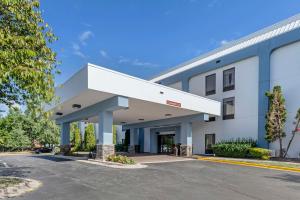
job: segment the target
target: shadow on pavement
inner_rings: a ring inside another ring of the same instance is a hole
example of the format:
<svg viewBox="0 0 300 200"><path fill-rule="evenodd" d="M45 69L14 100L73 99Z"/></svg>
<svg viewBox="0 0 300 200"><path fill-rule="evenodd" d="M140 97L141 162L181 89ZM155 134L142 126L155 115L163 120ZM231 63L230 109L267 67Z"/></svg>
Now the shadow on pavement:
<svg viewBox="0 0 300 200"><path fill-rule="evenodd" d="M32 157L42 159L56 162L60 162L73 161L72 159L62 158L57 157L50 155L45 155L43 156L30 156Z"/></svg>
<svg viewBox="0 0 300 200"><path fill-rule="evenodd" d="M280 180L288 182L300 183L300 173L299 175L289 174L283 174L279 175L269 176L264 176L267 178Z"/></svg>
<svg viewBox="0 0 300 200"><path fill-rule="evenodd" d="M31 173L30 167L10 167L8 168L0 168L0 176L9 176L22 177L26 177L27 175Z"/></svg>

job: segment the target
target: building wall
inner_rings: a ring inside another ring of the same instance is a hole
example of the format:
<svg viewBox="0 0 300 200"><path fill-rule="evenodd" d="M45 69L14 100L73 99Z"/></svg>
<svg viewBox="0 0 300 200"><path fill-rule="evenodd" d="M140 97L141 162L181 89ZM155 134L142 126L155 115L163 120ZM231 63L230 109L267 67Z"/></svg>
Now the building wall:
<svg viewBox="0 0 300 200"><path fill-rule="evenodd" d="M223 67L191 78L189 82L189 91L194 94L205 96L205 76L216 73L216 94L207 96L209 98L220 101L222 102L224 98L235 97L235 119L222 120L222 116L218 117L215 122L205 122L193 123L193 150L195 154L205 153L205 134L209 134L216 133L216 141L240 137L241 138L250 138L257 139L258 125L257 123L258 119L258 57L253 57ZM223 92L223 71L233 67L235 67L235 89L230 91Z"/></svg>
<svg viewBox="0 0 300 200"><path fill-rule="evenodd" d="M285 130L287 136L284 141L284 146L287 146L289 140L291 136L291 132L294 127L293 123L296 112L300 106L300 41L292 44L282 47L276 50L271 54L270 83L272 88L276 85L280 85L282 88L284 96L286 100L286 106L288 114L287 117L287 121ZM291 157L299 157L300 149L300 132L295 137L291 147L288 155ZM270 148L278 150L279 146L278 142L270 144Z"/></svg>
<svg viewBox="0 0 300 200"><path fill-rule="evenodd" d="M176 82L176 83L168 85L170 87L175 89L182 90L182 82Z"/></svg>

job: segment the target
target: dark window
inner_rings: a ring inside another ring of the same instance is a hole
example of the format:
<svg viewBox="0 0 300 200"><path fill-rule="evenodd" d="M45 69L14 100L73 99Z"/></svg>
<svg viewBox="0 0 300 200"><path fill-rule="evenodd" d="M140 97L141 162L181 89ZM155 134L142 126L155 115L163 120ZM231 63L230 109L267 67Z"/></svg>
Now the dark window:
<svg viewBox="0 0 300 200"><path fill-rule="evenodd" d="M235 107L235 101L234 97L229 98L223 99L223 120L232 119L234 119Z"/></svg>
<svg viewBox="0 0 300 200"><path fill-rule="evenodd" d="M209 116L208 120L205 122L209 122L216 121L216 117L212 116Z"/></svg>
<svg viewBox="0 0 300 200"><path fill-rule="evenodd" d="M233 68L223 71L223 91L225 91L234 90L235 88L235 68Z"/></svg>
<svg viewBox="0 0 300 200"><path fill-rule="evenodd" d="M206 76L205 85L206 83L206 95L211 95L216 93L216 74L211 74L213 75Z"/></svg>

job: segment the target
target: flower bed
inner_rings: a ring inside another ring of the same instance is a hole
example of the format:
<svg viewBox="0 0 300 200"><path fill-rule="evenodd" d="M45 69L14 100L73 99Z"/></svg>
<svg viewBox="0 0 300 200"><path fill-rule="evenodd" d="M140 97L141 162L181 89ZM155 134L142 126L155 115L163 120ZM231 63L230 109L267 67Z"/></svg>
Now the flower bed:
<svg viewBox="0 0 300 200"><path fill-rule="evenodd" d="M135 164L135 161L133 159L126 157L128 156L116 155L110 155L112 156L108 156L106 159L107 161L120 163L123 164L127 164L131 165Z"/></svg>

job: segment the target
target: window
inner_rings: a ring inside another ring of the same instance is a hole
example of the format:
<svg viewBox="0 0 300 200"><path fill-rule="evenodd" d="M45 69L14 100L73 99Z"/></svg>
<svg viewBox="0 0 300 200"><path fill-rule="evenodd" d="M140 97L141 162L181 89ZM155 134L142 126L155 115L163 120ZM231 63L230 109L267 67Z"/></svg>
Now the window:
<svg viewBox="0 0 300 200"><path fill-rule="evenodd" d="M213 75L206 76L205 82L206 88L206 96L209 95L215 94L216 92L216 74L211 74Z"/></svg>
<svg viewBox="0 0 300 200"><path fill-rule="evenodd" d="M235 68L233 68L223 71L223 91L225 91L234 90L235 88Z"/></svg>
<svg viewBox="0 0 300 200"><path fill-rule="evenodd" d="M211 122L216 121L216 117L214 116L209 116L208 120L205 122Z"/></svg>
<svg viewBox="0 0 300 200"><path fill-rule="evenodd" d="M235 107L235 101L234 97L229 98L223 99L223 120L232 119L234 119Z"/></svg>

